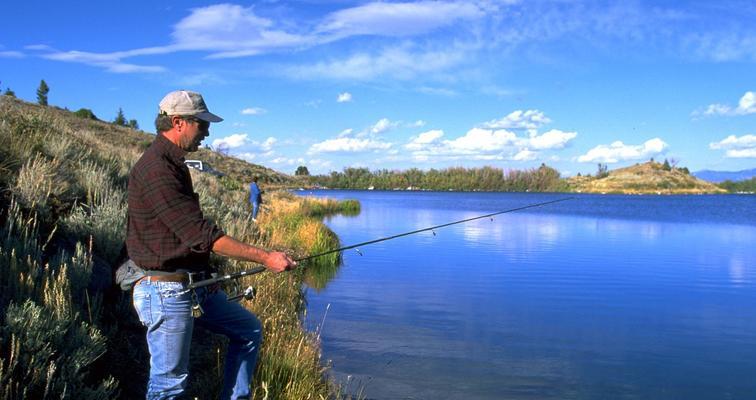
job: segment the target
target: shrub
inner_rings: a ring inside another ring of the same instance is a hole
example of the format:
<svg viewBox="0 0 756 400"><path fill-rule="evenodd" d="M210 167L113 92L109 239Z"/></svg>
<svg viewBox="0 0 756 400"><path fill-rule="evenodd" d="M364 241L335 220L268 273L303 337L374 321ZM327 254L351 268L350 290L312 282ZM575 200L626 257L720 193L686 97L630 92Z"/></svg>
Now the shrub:
<svg viewBox="0 0 756 400"><path fill-rule="evenodd" d="M87 311L89 322L82 321L83 304L98 304L90 300L85 290L91 274L91 260L86 254L82 246L78 246L73 258L60 251L43 266L43 246L38 241L37 218L28 218L14 200L10 205L5 223L0 230L0 282L4 288L0 296L0 316L3 323L0 336L0 400L59 397L65 399L109 399L115 396L116 382L111 376L95 382L87 382L87 370L105 351L106 339L93 324L93 317L100 312L90 307Z"/></svg>
<svg viewBox="0 0 756 400"><path fill-rule="evenodd" d="M36 154L33 158L29 159L22 167L19 173L13 192L18 198L23 207L36 209L42 216L46 216L50 211L50 207L49 200L51 196L60 196L68 189L68 182L59 175L61 163L56 159L49 161L43 156Z"/></svg>
<svg viewBox="0 0 756 400"><path fill-rule="evenodd" d="M81 108L72 114L76 115L81 118L93 120L99 120L95 115L92 110L85 108Z"/></svg>

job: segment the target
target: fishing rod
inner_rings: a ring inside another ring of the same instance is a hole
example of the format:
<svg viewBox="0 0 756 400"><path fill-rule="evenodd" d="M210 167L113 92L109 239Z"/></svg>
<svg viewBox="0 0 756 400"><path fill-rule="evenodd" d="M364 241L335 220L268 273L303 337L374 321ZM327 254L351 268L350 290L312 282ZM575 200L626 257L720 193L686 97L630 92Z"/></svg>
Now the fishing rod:
<svg viewBox="0 0 756 400"><path fill-rule="evenodd" d="M295 262L301 262L331 254L351 249L356 249L358 253L362 254L358 248L364 246L390 240L423 232L431 231L435 234L435 229L463 223L485 218L491 218L494 216L526 209L538 207L573 199L573 196L560 199L537 203L487 214L438 225L381 238L363 242L331 250L300 258L294 259ZM212 278L189 283L186 290L189 291L202 287L235 279L256 274L265 271L265 267L259 266L250 269L234 273L223 275L219 275ZM254 290L250 287L246 291L228 299L235 300L242 297L250 299L254 296Z"/></svg>

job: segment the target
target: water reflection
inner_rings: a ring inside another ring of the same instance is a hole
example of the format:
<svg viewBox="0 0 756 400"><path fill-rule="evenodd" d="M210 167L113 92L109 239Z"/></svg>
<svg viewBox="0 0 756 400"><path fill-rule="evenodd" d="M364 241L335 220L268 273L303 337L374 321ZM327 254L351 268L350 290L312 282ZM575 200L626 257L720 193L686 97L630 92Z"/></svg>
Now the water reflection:
<svg viewBox="0 0 756 400"><path fill-rule="evenodd" d="M746 267L743 260L737 256L733 256L730 260L729 267L729 274L731 283L737 286L747 283L746 274Z"/></svg>
<svg viewBox="0 0 756 400"><path fill-rule="evenodd" d="M440 229L434 237L430 232L363 247L364 257L348 251L338 275L321 292L308 297L308 317L319 322L327 304L331 304L322 338L324 358L333 360L333 375L363 382L368 398L478 399L731 398L756 398L756 307L756 218L743 197L666 197L578 196L579 204L560 203L558 207L511 214ZM364 193L361 215L355 219L334 218L328 223L347 244L484 214L499 209L541 201L548 195L404 193ZM735 217L722 210L738 210Z"/></svg>

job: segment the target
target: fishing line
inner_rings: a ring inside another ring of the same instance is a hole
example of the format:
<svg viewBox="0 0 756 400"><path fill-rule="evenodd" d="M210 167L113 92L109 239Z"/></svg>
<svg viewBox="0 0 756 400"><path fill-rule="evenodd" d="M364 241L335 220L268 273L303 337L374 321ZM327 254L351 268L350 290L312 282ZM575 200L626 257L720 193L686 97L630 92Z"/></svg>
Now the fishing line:
<svg viewBox="0 0 756 400"><path fill-rule="evenodd" d="M462 223L480 219L492 217L498 215L546 205L568 200L574 197L568 197L560 199L534 204L502 211L474 217L452 222L403 233L351 245L305 257L293 260L299 262L304 261L330 254L367 245L381 242L426 231L432 231L436 229ZM434 237L436 235L434 231Z"/></svg>
<svg viewBox="0 0 756 400"><path fill-rule="evenodd" d="M358 253L363 254L356 248L377 243L415 234L428 231L432 231L435 237L435 229L485 218L491 218L492 221L494 216L504 214L531 208L539 207L572 199L574 197L568 197L534 204L533 204L469 218L416 230L411 231L355 244L300 258L294 259L295 262L301 262L331 254L351 249L357 249ZM265 267L259 266L250 269L230 274L215 276L217 277L190 283L187 287L187 291L206 286L259 273L265 271Z"/></svg>

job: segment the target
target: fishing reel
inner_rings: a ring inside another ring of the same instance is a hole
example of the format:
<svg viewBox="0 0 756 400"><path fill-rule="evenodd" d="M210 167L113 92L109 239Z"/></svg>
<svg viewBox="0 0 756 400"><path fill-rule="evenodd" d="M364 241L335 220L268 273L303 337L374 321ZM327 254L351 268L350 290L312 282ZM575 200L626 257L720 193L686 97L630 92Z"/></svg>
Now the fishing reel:
<svg viewBox="0 0 756 400"><path fill-rule="evenodd" d="M240 287L237 280L234 283L234 289L235 295L228 298L228 301L241 301L241 299L249 300L253 300L256 296L256 289L252 286L248 286L243 292Z"/></svg>

